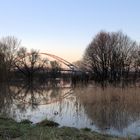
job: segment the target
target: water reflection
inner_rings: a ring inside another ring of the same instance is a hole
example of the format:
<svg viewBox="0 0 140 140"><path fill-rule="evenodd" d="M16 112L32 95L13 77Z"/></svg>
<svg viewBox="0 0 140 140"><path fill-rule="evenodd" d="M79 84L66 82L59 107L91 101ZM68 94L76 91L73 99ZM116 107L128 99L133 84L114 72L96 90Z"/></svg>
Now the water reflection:
<svg viewBox="0 0 140 140"><path fill-rule="evenodd" d="M29 119L35 123L40 121L46 118L55 120L62 125L78 127L79 128L83 127L87 127L91 128L96 131L103 133L113 134L121 136L125 136L129 135L133 136L140 135L140 87L137 85L133 85L131 84L126 86L110 85L102 86L95 84L89 84L85 86L79 84L78 86L74 86L68 81L63 81L59 79L55 81L48 81L48 83L44 84L28 83L24 84L9 84L11 85L1 84L0 87L0 113L7 115L19 121L23 119Z"/></svg>
<svg viewBox="0 0 140 140"><path fill-rule="evenodd" d="M7 114L5 113L10 112L11 105L13 104L14 93L10 90L9 85L6 84L6 85L2 83L1 85L0 83L0 110L2 114Z"/></svg>
<svg viewBox="0 0 140 140"><path fill-rule="evenodd" d="M132 123L139 120L140 118L140 107L139 109L140 103L140 90L137 86L137 88L131 87L124 88L116 87L109 86L103 89L100 87L95 86L97 87L87 88L76 92L79 98L79 101L83 106L86 112L86 113L91 120L93 120L93 124L97 126L102 132L108 132L122 135L126 135L128 133L124 131L124 130L128 128ZM117 130L116 133L112 131ZM139 124L137 124L137 127L139 127ZM133 131L134 130L130 130L128 131ZM129 132L130 135L130 133L132 134L133 133Z"/></svg>

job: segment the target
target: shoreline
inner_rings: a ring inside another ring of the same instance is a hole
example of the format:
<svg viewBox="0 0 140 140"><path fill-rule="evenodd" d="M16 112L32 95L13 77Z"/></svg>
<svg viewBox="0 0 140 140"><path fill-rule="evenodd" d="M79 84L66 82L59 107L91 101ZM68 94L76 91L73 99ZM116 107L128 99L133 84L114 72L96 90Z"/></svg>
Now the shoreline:
<svg viewBox="0 0 140 140"><path fill-rule="evenodd" d="M14 140L125 140L125 138L121 138L114 136L109 135L105 135L92 131L88 128L79 129L72 127L68 127L62 126L64 127L58 127L59 124L55 122L47 120L47 119L40 122L41 123L33 124L28 120L24 120L20 122L16 122L16 121L10 118L2 117L0 117L0 139L3 140L7 139Z"/></svg>

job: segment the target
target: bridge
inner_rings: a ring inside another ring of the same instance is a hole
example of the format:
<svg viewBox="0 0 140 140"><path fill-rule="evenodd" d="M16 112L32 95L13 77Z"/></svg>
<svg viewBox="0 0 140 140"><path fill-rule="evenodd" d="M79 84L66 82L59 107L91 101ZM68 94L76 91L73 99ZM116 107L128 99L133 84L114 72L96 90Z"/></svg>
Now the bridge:
<svg viewBox="0 0 140 140"><path fill-rule="evenodd" d="M43 52L31 53L27 52L27 53L20 56L16 58L16 62L15 65L20 71L21 69L19 68L27 68L27 70L29 70L31 66L30 67L31 63L31 59L34 59L36 56L37 54L41 59L43 58L47 59L50 63L51 61L52 60L58 62L58 64L64 64L62 65L66 67L64 68L61 67L60 71L63 72L74 72L85 73L85 71L82 71L79 67L75 65L60 57L53 54ZM37 67L43 62L38 62L38 64L36 64L36 68ZM46 66L46 70L48 68L47 64ZM45 68L44 66L43 68Z"/></svg>
<svg viewBox="0 0 140 140"><path fill-rule="evenodd" d="M78 67L64 59L60 57L53 54L47 53L40 53L38 54L48 56L54 59L63 64L69 68L70 69L66 71L81 71ZM63 70L62 69L62 71L63 71Z"/></svg>

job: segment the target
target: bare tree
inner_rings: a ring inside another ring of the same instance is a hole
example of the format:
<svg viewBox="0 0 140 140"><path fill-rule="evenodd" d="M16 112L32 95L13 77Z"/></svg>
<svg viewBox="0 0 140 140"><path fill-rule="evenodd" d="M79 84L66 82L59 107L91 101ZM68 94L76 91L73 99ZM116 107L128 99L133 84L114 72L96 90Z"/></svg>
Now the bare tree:
<svg viewBox="0 0 140 140"><path fill-rule="evenodd" d="M96 35L96 36L89 45L86 49L83 60L85 64L88 64L89 69L94 73L94 77L100 80L104 80L108 79L113 80L117 80L125 76L126 77L128 77L132 63L132 53L137 44L136 42L131 40L127 35L125 35L121 32L116 32L109 33L103 31Z"/></svg>
<svg viewBox="0 0 140 140"><path fill-rule="evenodd" d="M14 62L16 57L16 53L20 45L20 41L18 41L18 39L12 36L7 36L9 37L5 37L1 39L0 40L0 69L1 81L2 79L4 80L8 80L10 77L11 72L14 68Z"/></svg>
<svg viewBox="0 0 140 140"><path fill-rule="evenodd" d="M30 53L28 53L26 48L20 48L18 52L17 53L17 57L15 65L17 69L27 77L29 81L33 81L33 79L35 72L37 72L41 70L47 65L48 61L46 58L41 58L38 51L34 50L31 50Z"/></svg>
<svg viewBox="0 0 140 140"><path fill-rule="evenodd" d="M60 76L61 64L56 61L50 61L51 69L51 73L53 78L57 78L55 77L59 74Z"/></svg>
<svg viewBox="0 0 140 140"><path fill-rule="evenodd" d="M132 68L135 73L134 75L134 79L137 79L135 78L140 77L140 45L138 45L132 53L132 59L133 63Z"/></svg>

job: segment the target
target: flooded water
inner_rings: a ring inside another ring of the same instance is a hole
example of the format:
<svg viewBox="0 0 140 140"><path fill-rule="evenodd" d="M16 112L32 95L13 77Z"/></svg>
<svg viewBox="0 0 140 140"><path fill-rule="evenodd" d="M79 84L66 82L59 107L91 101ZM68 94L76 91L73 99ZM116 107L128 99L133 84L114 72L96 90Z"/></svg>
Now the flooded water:
<svg viewBox="0 0 140 140"><path fill-rule="evenodd" d="M45 85L30 84L13 84L9 85L1 84L0 87L0 113L11 117L18 121L20 121L24 119L28 119L35 123L39 122L47 118L54 121L58 122L62 126L67 126L80 128L84 128L86 127L103 134L110 134L118 136L124 136L136 137L140 136L140 85L131 85L125 86L119 85L117 86L109 85L105 87L92 83L85 86L83 85L72 86L69 82L59 81L61 82L49 83Z"/></svg>

